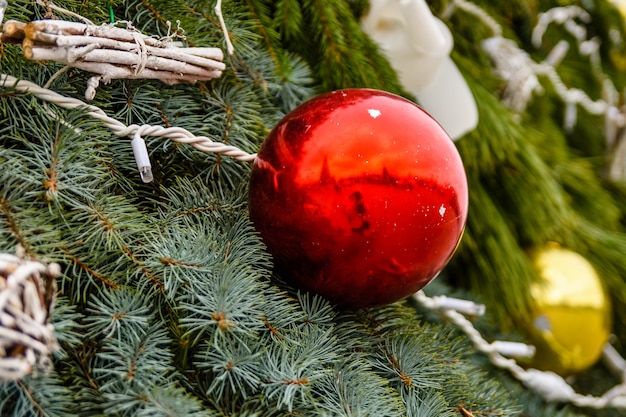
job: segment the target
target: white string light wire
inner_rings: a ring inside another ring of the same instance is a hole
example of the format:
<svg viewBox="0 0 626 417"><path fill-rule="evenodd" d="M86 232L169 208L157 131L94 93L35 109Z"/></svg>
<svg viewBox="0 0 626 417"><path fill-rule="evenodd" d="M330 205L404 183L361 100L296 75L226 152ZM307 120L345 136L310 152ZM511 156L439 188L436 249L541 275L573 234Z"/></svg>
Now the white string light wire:
<svg viewBox="0 0 626 417"><path fill-rule="evenodd" d="M204 152L216 153L229 156L235 159L248 162L254 160L257 155L248 153L236 147L213 141L205 136L196 136L184 128L178 127L165 127L146 124L142 125L132 124L128 126L109 116L101 108L86 103L75 98L64 96L26 80L20 80L13 76L6 74L0 74L0 87L12 89L22 93L29 93L42 100L66 109L76 109L81 108L86 110L89 116L100 121L116 135L122 137L138 137L151 136L167 138L176 142L188 144Z"/></svg>
<svg viewBox="0 0 626 417"><path fill-rule="evenodd" d="M484 306L479 304L472 307L470 301L462 300L464 306L461 313L453 307L460 304L458 300L443 296L429 298L423 291L419 291L412 296L421 306L429 310L437 312L458 327L470 340L477 351L486 354L492 364L497 367L508 371L528 388L535 392L547 401L556 402L566 402L577 406L598 409L611 407L618 408L626 408L626 362L612 346L607 344L604 350L603 357L613 371L620 376L621 383L606 392L603 396L599 397L579 394L560 376L552 372L542 371L534 369L524 369L513 359L505 356L525 357L534 355L534 348L520 343L498 341L491 343L484 339L481 334L463 314L474 316L480 312L484 312Z"/></svg>

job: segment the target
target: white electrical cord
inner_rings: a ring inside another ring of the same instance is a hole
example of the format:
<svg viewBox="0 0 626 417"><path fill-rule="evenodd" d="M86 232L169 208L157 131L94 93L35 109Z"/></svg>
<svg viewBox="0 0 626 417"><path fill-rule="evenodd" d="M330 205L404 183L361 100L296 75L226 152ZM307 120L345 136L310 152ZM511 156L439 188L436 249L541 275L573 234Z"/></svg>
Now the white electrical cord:
<svg viewBox="0 0 626 417"><path fill-rule="evenodd" d="M146 124L142 125L132 124L128 126L109 116L102 109L74 98L64 96L26 80L20 80L13 76L6 74L0 74L0 87L12 89L22 93L29 93L44 101L52 103L62 108L71 109L83 108L87 111L87 115L101 121L117 136L134 138L146 136L164 137L180 143L188 144L202 151L226 155L238 160L249 162L256 158L256 154L250 154L236 147L213 141L205 136L196 136L184 128L178 127L165 127ZM145 166L147 150L139 150L138 166ZM151 178L144 171L141 177Z"/></svg>

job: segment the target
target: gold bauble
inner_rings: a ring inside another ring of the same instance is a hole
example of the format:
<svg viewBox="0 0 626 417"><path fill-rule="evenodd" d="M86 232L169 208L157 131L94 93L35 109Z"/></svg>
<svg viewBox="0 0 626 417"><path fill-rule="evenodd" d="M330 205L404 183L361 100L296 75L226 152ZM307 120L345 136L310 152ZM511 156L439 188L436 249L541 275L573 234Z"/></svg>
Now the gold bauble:
<svg viewBox="0 0 626 417"><path fill-rule="evenodd" d="M614 47L609 49L609 56L613 64L619 72L626 71L626 58L622 50L623 48L622 44L623 40L618 41L614 41L619 48ZM618 11L621 16L623 20L626 20L626 0L610 0L610 3L612 3Z"/></svg>
<svg viewBox="0 0 626 417"><path fill-rule="evenodd" d="M611 2L618 10L624 19L625 17L626 19L626 1L624 0L610 0L610 4Z"/></svg>
<svg viewBox="0 0 626 417"><path fill-rule="evenodd" d="M588 261L578 253L562 248L556 244L551 244L533 255L534 264L540 276L540 281L531 287L535 309L528 329L530 341L536 348L536 353L528 365L534 368L552 371L563 376L585 370L597 362L608 339L611 329L611 311L610 300L596 271Z"/></svg>

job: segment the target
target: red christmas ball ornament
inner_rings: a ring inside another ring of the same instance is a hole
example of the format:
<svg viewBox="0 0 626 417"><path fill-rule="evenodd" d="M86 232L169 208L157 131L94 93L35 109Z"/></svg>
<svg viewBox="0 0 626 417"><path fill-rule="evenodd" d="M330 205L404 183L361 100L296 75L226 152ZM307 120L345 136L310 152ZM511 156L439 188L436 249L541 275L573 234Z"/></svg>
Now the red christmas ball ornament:
<svg viewBox="0 0 626 417"><path fill-rule="evenodd" d="M444 267L453 255L464 230L468 208L467 179L460 155L446 132L433 118L412 102L390 93L369 89L346 89L320 95L301 105L285 116L273 129L259 151L251 173L249 196L250 217L274 259L277 273L298 287L321 295L338 305L346 307L366 307L390 303L404 298L428 284Z"/></svg>

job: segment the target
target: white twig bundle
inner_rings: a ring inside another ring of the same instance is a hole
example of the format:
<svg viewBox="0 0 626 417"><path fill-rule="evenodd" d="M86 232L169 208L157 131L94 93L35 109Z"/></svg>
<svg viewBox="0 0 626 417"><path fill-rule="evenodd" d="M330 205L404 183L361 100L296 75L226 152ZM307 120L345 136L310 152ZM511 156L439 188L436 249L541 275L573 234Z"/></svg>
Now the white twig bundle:
<svg viewBox="0 0 626 417"><path fill-rule="evenodd" d="M5 43L21 43L25 58L38 61L55 61L76 68L97 74L89 80L85 96L88 101L94 98L96 89L100 82L108 83L113 79L158 79L168 84L206 80L220 77L225 67L222 50L218 48L191 48L177 47L171 38L159 39L144 35L134 29L128 21L125 29L114 24L104 24L99 26L58 20L42 20L26 23L10 20L4 23L1 40Z"/></svg>
<svg viewBox="0 0 626 417"><path fill-rule="evenodd" d="M38 262L23 260L17 256L0 252L0 383L18 380L38 369L50 367L50 354L57 347L52 325L48 321L55 295L55 277L60 273L58 264L44 265Z"/></svg>

